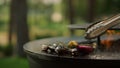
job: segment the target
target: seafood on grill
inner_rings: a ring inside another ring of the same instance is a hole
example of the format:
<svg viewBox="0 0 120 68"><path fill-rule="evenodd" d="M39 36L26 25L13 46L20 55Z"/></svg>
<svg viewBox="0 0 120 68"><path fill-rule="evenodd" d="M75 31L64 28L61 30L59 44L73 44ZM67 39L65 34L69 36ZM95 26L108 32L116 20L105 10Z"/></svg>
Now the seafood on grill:
<svg viewBox="0 0 120 68"><path fill-rule="evenodd" d="M48 45L42 44L42 51L48 54L59 55L59 56L66 55L75 56L73 57L79 56L83 56L88 55L93 52L94 52L94 51L96 48L96 44L95 43L89 44L81 44L75 41L69 41L68 44L62 43L64 42L59 42L51 44L46 44Z"/></svg>

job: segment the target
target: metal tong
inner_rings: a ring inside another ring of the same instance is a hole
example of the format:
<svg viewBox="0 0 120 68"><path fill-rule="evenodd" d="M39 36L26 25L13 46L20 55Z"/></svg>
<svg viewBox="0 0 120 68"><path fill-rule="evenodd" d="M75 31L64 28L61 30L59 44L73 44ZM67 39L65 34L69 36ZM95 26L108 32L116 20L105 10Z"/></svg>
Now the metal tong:
<svg viewBox="0 0 120 68"><path fill-rule="evenodd" d="M88 26L86 30L85 37L87 39L92 39L97 37L103 34L104 33L110 28L118 24L119 24L120 20L120 14L118 14L114 16L102 21L94 23Z"/></svg>

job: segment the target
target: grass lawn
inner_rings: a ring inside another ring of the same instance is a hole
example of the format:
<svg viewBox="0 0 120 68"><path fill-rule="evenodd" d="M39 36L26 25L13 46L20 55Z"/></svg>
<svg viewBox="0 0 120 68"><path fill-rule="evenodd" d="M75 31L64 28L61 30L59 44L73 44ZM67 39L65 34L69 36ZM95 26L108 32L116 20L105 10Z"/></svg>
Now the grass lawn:
<svg viewBox="0 0 120 68"><path fill-rule="evenodd" d="M29 68L28 62L27 59L16 57L9 57L7 58L0 58L0 68Z"/></svg>

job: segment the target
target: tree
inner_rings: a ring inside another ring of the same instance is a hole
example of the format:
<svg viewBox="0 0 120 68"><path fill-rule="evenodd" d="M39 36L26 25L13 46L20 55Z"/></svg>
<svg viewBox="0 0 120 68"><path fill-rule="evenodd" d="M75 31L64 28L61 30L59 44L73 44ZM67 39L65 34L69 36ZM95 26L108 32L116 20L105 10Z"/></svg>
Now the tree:
<svg viewBox="0 0 120 68"><path fill-rule="evenodd" d="M68 0L68 8L69 16L70 24L75 24L74 21L74 7L73 3L74 5L74 0ZM71 35L75 34L74 33L74 30L72 29L70 29Z"/></svg>
<svg viewBox="0 0 120 68"><path fill-rule="evenodd" d="M96 5L96 0L88 0L88 19L87 17L88 21L89 23L90 21L90 23L94 21L95 15L95 7L96 9L95 5L96 7L95 3Z"/></svg>
<svg viewBox="0 0 120 68"><path fill-rule="evenodd" d="M28 36L29 32L28 34L29 30L28 32L27 18L27 7L28 9L27 4L27 0L11 0L11 4L10 15L10 29L9 34L11 34L13 29L16 29L13 27L16 27L17 37L17 49L18 55L23 57L24 56L25 56L23 49L23 45L27 42L29 41L29 34ZM11 38L9 35L9 39L11 43ZM16 24L16 26L11 26L14 24Z"/></svg>

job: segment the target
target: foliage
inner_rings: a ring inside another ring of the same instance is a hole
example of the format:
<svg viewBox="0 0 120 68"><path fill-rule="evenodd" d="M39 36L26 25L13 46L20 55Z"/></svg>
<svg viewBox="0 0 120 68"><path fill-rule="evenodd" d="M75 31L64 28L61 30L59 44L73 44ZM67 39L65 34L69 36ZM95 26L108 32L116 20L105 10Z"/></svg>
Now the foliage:
<svg viewBox="0 0 120 68"><path fill-rule="evenodd" d="M0 45L0 53L1 51L4 55L5 56L11 56L13 52L13 45L4 45L6 46Z"/></svg>
<svg viewBox="0 0 120 68"><path fill-rule="evenodd" d="M5 56L11 56L13 52L13 45L7 45L4 49L3 54L4 52Z"/></svg>
<svg viewBox="0 0 120 68"><path fill-rule="evenodd" d="M0 44L0 52L4 51L3 50L3 48Z"/></svg>
<svg viewBox="0 0 120 68"><path fill-rule="evenodd" d="M96 14L100 16L103 15L107 15L119 13L120 12L119 8L120 6L119 2L120 4L120 0L97 0Z"/></svg>
<svg viewBox="0 0 120 68"><path fill-rule="evenodd" d="M52 37L52 36L48 34L49 35L40 36L42 35L37 35L36 34L35 39L39 39L48 38Z"/></svg>
<svg viewBox="0 0 120 68"><path fill-rule="evenodd" d="M0 58L0 68L29 68L27 59L23 58L15 57L6 58L8 57L4 58Z"/></svg>

